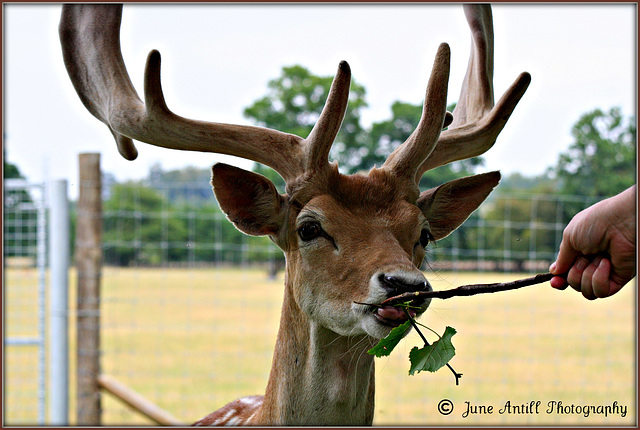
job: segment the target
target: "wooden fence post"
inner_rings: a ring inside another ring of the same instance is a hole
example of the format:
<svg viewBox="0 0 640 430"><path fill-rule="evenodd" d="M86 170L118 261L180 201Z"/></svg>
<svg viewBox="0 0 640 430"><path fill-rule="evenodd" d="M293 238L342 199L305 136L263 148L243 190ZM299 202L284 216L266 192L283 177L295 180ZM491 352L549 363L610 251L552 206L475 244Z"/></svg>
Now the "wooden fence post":
<svg viewBox="0 0 640 430"><path fill-rule="evenodd" d="M79 154L79 193L77 211L76 242L76 264L78 280L77 309L77 426L95 426L101 424L101 400L98 379L100 372L100 293L102 258L101 240L102 218L100 154Z"/></svg>

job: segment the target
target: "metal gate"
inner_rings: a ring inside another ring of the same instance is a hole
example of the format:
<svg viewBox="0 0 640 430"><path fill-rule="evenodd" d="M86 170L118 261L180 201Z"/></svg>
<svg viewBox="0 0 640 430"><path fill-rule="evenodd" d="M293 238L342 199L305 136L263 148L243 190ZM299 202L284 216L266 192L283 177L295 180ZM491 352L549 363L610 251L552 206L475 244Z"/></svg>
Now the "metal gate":
<svg viewBox="0 0 640 430"><path fill-rule="evenodd" d="M22 425L45 424L45 364L46 352L45 347L46 241L46 201L44 184L33 184L14 179L4 181L3 257L4 347L4 425Z"/></svg>

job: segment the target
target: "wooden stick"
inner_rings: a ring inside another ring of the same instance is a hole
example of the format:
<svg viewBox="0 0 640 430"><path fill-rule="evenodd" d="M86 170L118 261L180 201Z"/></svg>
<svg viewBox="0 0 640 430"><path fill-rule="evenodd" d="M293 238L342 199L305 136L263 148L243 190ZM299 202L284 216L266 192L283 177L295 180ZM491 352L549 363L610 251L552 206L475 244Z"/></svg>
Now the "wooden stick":
<svg viewBox="0 0 640 430"><path fill-rule="evenodd" d="M465 285L460 287L448 290L423 292L411 292L392 297L382 302L379 306L392 306L396 304L405 302L421 298L435 298L446 299L457 296L469 296L486 293L492 293L516 289L546 282L552 279L555 275L548 273L543 274L539 274L533 277L523 279L504 283L480 284Z"/></svg>
<svg viewBox="0 0 640 430"><path fill-rule="evenodd" d="M97 379L99 386L127 405L150 419L156 423L165 426L180 426L184 424L170 414L154 404L144 397L116 380L112 377L102 374Z"/></svg>

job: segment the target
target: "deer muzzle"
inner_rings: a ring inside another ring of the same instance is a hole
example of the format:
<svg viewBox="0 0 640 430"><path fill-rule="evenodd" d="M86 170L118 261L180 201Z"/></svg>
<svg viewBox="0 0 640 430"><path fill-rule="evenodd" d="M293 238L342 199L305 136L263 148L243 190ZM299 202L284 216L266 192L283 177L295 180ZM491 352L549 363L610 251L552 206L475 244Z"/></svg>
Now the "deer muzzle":
<svg viewBox="0 0 640 430"><path fill-rule="evenodd" d="M378 296L382 296L385 299L400 294L418 292L433 291L431 286L422 273L416 270L409 271L401 270L396 270L379 273L375 275L372 283L377 290ZM378 321L383 324L395 327L406 322L409 317L414 318L423 313L427 308L431 300L421 298L417 300L412 301L408 307L389 306L383 306L375 308L374 315Z"/></svg>

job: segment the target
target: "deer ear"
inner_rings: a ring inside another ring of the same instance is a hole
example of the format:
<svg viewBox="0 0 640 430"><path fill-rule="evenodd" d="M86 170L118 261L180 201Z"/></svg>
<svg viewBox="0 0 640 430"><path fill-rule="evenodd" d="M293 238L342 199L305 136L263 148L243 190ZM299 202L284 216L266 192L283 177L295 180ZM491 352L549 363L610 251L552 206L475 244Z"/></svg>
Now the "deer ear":
<svg viewBox="0 0 640 430"><path fill-rule="evenodd" d="M430 224L432 234L436 240L446 237L457 228L477 209L499 182L501 175L496 171L457 179L446 183L438 187L422 192L416 204L420 208Z"/></svg>
<svg viewBox="0 0 640 430"><path fill-rule="evenodd" d="M271 181L261 175L225 164L219 163L213 166L211 183L217 200L222 210L230 221L241 231L247 234L256 236L277 234L284 223L284 210L285 202Z"/></svg>

